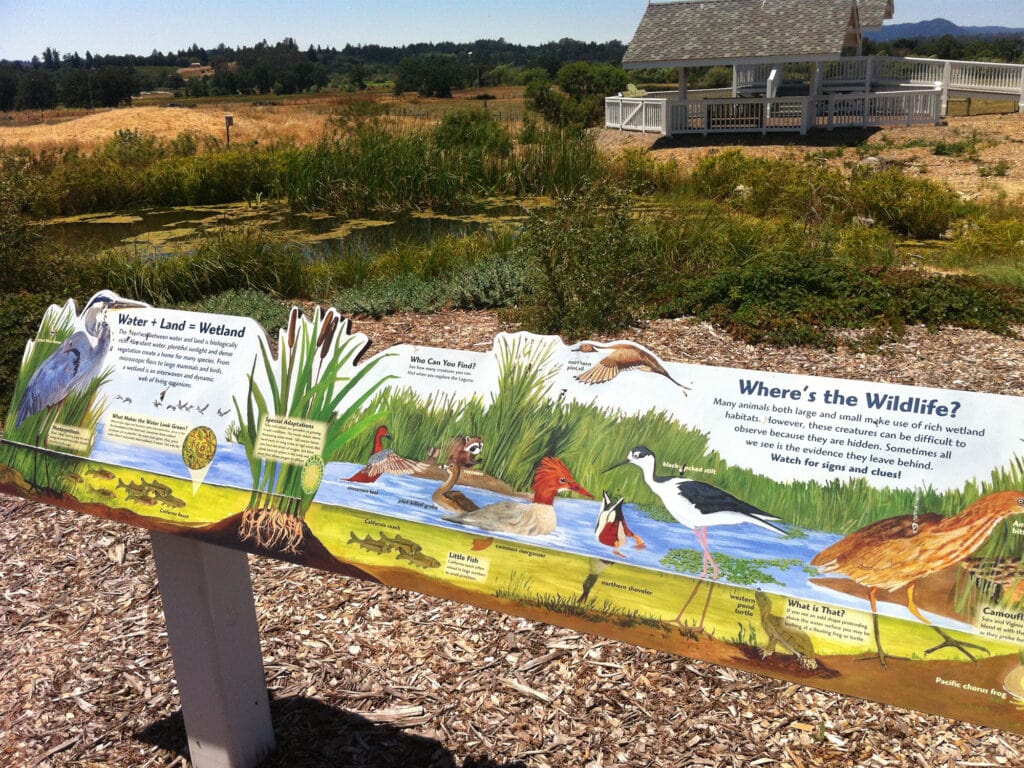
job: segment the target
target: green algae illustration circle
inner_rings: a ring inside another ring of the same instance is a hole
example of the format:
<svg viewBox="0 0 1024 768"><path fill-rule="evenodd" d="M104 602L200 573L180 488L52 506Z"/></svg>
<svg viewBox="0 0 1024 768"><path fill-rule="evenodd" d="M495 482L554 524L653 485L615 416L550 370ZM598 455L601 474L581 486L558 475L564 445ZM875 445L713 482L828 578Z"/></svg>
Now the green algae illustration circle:
<svg viewBox="0 0 1024 768"><path fill-rule="evenodd" d="M303 465L301 477L301 488L303 492L308 495L314 495L320 486L324 477L325 465L321 457L314 455L309 457Z"/></svg>
<svg viewBox="0 0 1024 768"><path fill-rule="evenodd" d="M213 430L205 425L193 429L186 435L182 447L182 457L187 467L193 470L201 470L209 466L213 459L217 448L217 439Z"/></svg>

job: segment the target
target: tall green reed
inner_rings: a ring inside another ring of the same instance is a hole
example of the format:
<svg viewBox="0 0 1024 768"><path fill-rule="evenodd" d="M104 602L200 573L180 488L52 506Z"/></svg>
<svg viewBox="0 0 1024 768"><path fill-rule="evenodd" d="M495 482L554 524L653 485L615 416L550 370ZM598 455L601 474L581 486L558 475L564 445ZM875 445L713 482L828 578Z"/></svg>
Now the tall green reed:
<svg viewBox="0 0 1024 768"><path fill-rule="evenodd" d="M261 338L260 354L247 378L248 386L245 403L234 402L240 429L237 436L245 449L252 480L252 494L241 519L240 535L258 546L297 552L304 538L303 520L322 481L324 464L335 459L347 443L366 431L382 414L365 406L388 378L371 379L361 392L362 382L386 356L379 356L356 369L354 361L365 345L365 337L348 335L348 322L331 309L323 316L317 307L308 321L294 308L287 328L279 331L277 361ZM261 447L261 432L269 428L268 419L288 419L319 424L324 429L320 448L300 462L277 458ZM257 364L262 362L262 376L257 376Z"/></svg>

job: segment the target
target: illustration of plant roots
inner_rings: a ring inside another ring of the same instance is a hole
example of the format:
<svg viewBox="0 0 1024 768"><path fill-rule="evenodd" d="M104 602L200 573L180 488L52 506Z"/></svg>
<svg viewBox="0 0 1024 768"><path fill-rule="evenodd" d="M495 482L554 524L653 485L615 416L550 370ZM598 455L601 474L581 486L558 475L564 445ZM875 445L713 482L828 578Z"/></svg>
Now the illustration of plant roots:
<svg viewBox="0 0 1024 768"><path fill-rule="evenodd" d="M288 553L297 554L304 538L304 529L303 520L299 509L301 499L287 499L288 504L282 508L271 506L249 506L243 511L239 527L239 533L241 541L251 541L258 547L270 550L277 550Z"/></svg>
<svg viewBox="0 0 1024 768"><path fill-rule="evenodd" d="M240 427L238 439L244 445L252 479L252 496L240 519L239 534L242 541L251 541L261 548L296 553L301 548L306 528L303 522L323 479L324 465L338 455L340 448L370 427L381 416L375 408L363 409L387 378L377 379L356 395L364 378L386 354L356 368L355 360L368 341L362 334L349 335L347 322L332 308L322 315L318 307L309 319L293 307L287 328L279 331L279 355L275 361L268 344L261 340L260 353L248 375L248 390L244 407L235 399L234 404ZM260 431L268 417L323 424L322 444L302 463L259 446ZM258 364L262 361L262 376L257 375Z"/></svg>

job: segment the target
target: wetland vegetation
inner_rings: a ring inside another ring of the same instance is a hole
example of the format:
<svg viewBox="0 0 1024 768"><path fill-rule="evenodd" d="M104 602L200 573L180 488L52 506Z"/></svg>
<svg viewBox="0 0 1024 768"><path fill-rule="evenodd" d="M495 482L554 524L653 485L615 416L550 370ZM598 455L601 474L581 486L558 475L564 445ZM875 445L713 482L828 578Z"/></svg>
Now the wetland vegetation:
<svg viewBox="0 0 1024 768"><path fill-rule="evenodd" d="M1024 212L1020 201L993 194L972 200L911 169L848 162L845 168L827 148L801 158L756 158L738 148L721 148L686 168L639 150L600 152L591 133L528 120L509 125L484 108L454 110L433 121L410 121L355 107L338 109L317 141L301 143L287 139L229 147L186 133L168 141L137 130L119 130L98 149L0 149L0 330L0 409L7 405L25 339L34 334L44 307L73 295L81 300L103 286L152 303L255 316L272 331L285 320L287 303L298 300L334 305L344 312L377 316L401 310L432 311L445 307L504 309L527 329L575 338L622 329L650 317L696 316L750 342L833 346L857 329L858 344L878 343L912 324L971 327L1009 334L1022 320L1020 263L1024 256ZM172 247L142 240L116 247L82 247L56 241L41 224L55 216L135 215L147 209L201 205L235 209L237 224L217 216ZM517 214L415 241L399 239L314 248L287 228L276 230L257 217L271 208L293 217L389 220L402 216L465 217L494 199ZM923 149L969 158L977 154L978 136L954 137Z"/></svg>

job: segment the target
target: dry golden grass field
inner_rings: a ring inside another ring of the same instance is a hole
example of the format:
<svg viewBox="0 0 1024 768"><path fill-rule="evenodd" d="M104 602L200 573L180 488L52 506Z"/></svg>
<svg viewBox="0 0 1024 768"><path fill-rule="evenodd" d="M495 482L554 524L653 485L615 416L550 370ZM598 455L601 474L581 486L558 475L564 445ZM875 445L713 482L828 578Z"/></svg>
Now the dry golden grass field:
<svg viewBox="0 0 1024 768"><path fill-rule="evenodd" d="M232 115L231 142L236 145L292 140L298 143L314 142L322 136L332 118L368 101L376 102L392 116L399 119L435 120L446 111L463 108L488 108L504 120L520 118L523 112L522 88L498 87L480 91L496 97L487 101L479 100L475 89L459 92L451 99L422 98L412 94L397 96L387 93L323 95L302 98L207 102L167 101L139 101L140 106L120 109L64 111L40 114L36 112L0 115L0 147L21 145L35 152L74 145L87 152L101 146L119 130L138 130L168 141L187 131L223 143L225 139L225 115Z"/></svg>
<svg viewBox="0 0 1024 768"><path fill-rule="evenodd" d="M234 146L291 141L301 144L317 141L339 115L350 113L366 102L377 102L398 123L434 122L448 110L484 107L514 125L525 114L522 88L499 87L458 91L452 99L422 98L413 94L398 96L382 91L357 94L331 94L283 99L196 102L141 100L137 107L107 110L0 114L0 147L23 146L35 152L75 145L87 153L107 142L117 130L137 130L169 141L185 131L210 139L213 146L223 146L225 139L225 115L232 115L231 141ZM656 159L677 161L684 169L715 149L738 145L751 155L799 158L824 154L837 168L852 164L870 153L915 173L946 182L963 193L1005 192L1012 198L1024 195L1024 114L989 114L971 116L950 116L941 126L896 126L874 131L842 132L819 132L808 135L689 137L668 140L657 136L602 129L594 130L599 147L611 154L630 147L648 150ZM939 143L959 143L971 141L973 152L947 155L934 152ZM483 92L495 97L486 101L476 98Z"/></svg>

